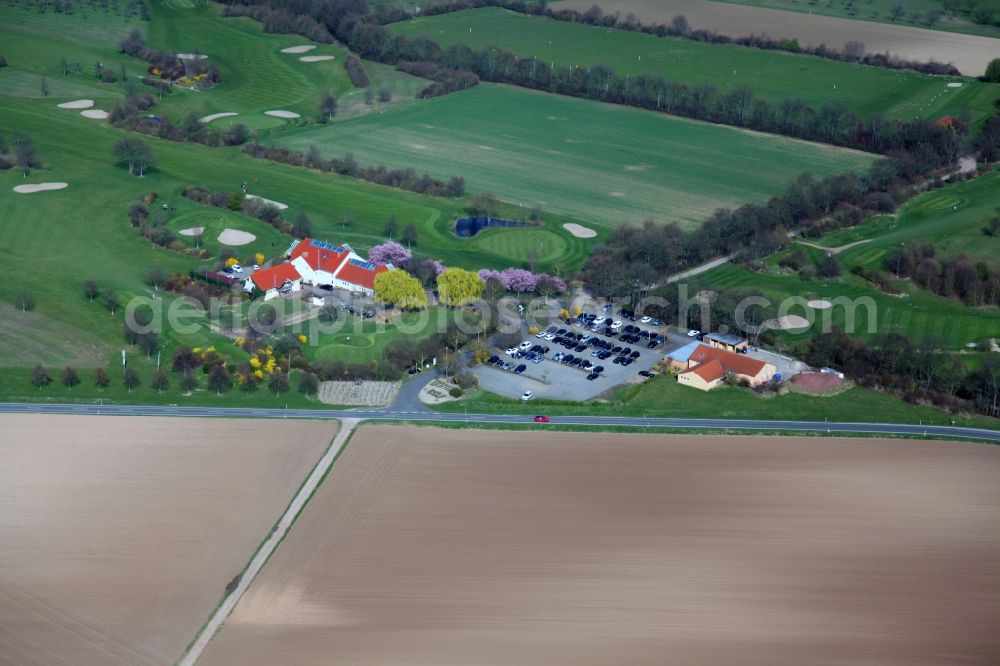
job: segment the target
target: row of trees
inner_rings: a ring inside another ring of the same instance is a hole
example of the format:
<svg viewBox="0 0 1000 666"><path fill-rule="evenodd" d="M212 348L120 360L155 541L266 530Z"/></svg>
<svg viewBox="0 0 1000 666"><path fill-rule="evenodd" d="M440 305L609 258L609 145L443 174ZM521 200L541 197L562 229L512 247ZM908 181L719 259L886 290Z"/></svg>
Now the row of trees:
<svg viewBox="0 0 1000 666"><path fill-rule="evenodd" d="M969 373L959 354L920 349L900 333L889 333L865 342L838 329L829 333L817 336L807 343L801 351L806 362L816 367L831 366L842 370L864 386L886 389L903 396L909 402L928 401L938 406L959 410L970 407L989 416L1000 416L1000 361L987 357L979 369Z"/></svg>
<svg viewBox="0 0 1000 666"><path fill-rule="evenodd" d="M905 59L888 53L868 53L862 42L850 41L840 50L829 47L824 43L813 47L803 46L794 38L771 38L766 35L726 36L714 31L693 28L682 14L664 22L644 24L631 13L622 18L617 14L605 14L597 4L583 12L575 10L549 8L545 2L533 3L520 0L458 0L421 8L421 15L432 15L453 12L475 7L494 6L525 14L544 16L552 19L649 34L661 37L673 37L717 44L730 44L811 55L828 59L894 69L909 69L928 74L959 75L959 71L952 65L930 60L923 62ZM377 16L381 22L392 22L411 17L406 11L395 7L380 8Z"/></svg>
<svg viewBox="0 0 1000 666"><path fill-rule="evenodd" d="M719 256L736 255L742 260L751 261L770 255L786 247L790 230L797 230L804 235L859 223L869 214L892 212L900 202L921 191L927 174L950 162L955 152L948 143L918 145L913 151L878 161L861 177L851 172L818 179L808 173L800 175L782 193L761 204L748 204L735 209L718 209L695 231L685 232L674 224L661 224L648 220L639 226L625 224L614 229L607 244L595 247L580 274L596 295L608 297L626 295L637 285L656 285L669 275Z"/></svg>
<svg viewBox="0 0 1000 666"><path fill-rule="evenodd" d="M957 297L969 306L1000 305L1000 266L986 261L975 261L963 252L951 257L939 256L935 247L931 243L919 242L895 248L888 253L884 260L885 268L894 272L896 276L910 278L921 287L944 297Z"/></svg>
<svg viewBox="0 0 1000 666"><path fill-rule="evenodd" d="M284 219L282 212L276 206L255 197L247 197L243 192L211 191L201 186L188 186L182 192L183 196L197 202L212 206L241 212L266 222L279 231L286 234L301 237L309 235L311 225L308 216L301 212L291 224Z"/></svg>
<svg viewBox="0 0 1000 666"><path fill-rule="evenodd" d="M345 61L345 68L352 85L358 88L366 88L370 85L369 78L362 62L356 55L349 55Z"/></svg>
<svg viewBox="0 0 1000 666"><path fill-rule="evenodd" d="M777 104L757 98L751 88L744 86L724 93L710 83L691 87L650 75L621 75L606 67L557 66L534 58L522 58L504 49L490 48L476 51L464 45L455 45L446 49L424 37L412 39L393 34L373 20L361 4L343 1L334 3L242 0L247 4L309 16L323 23L330 33L363 57L408 68L417 67L429 71L435 66L456 72L468 72L483 80L512 84L546 91L649 109L719 123L723 123L881 153L897 150L909 150L921 144L948 140L946 135L928 121L900 121L877 116L863 119L844 104L830 104L816 108L801 100L788 98ZM511 7L529 11L525 5L514 3ZM957 134L963 134L968 129L960 123Z"/></svg>
<svg viewBox="0 0 1000 666"><path fill-rule="evenodd" d="M244 151L252 157L344 175L383 185L434 196L453 198L461 197L465 192L465 180L459 176L453 176L447 182L435 178L426 173L420 175L411 167L400 169L389 169L381 165L371 166L363 166L359 164L352 153L348 153L342 158L324 158L314 143L307 153L282 147L266 146L255 141L245 146Z"/></svg>

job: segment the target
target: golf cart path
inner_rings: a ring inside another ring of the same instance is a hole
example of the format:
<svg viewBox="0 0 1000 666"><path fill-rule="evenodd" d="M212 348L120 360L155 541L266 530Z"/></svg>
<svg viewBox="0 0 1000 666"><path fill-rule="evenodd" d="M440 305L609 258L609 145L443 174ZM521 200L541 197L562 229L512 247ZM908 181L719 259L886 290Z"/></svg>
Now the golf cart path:
<svg viewBox="0 0 1000 666"><path fill-rule="evenodd" d="M860 245L871 242L874 239L863 239L837 247L828 247L802 240L796 241L800 244L804 245L828 252L832 255L836 255L847 250Z"/></svg>
<svg viewBox="0 0 1000 666"><path fill-rule="evenodd" d="M241 577L237 586L223 601L210 618L182 659L178 662L179 666L194 666L213 637L221 627L244 593L286 535L293 523L328 471L342 448L358 424L359 418L343 418L340 423L340 428L328 449L314 468L268 537L255 554Z"/></svg>

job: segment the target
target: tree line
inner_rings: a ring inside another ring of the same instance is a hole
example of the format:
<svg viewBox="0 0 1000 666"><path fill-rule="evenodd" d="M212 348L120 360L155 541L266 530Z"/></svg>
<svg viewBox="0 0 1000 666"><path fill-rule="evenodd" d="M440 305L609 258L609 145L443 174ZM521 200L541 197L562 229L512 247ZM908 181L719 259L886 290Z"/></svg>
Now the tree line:
<svg viewBox="0 0 1000 666"><path fill-rule="evenodd" d="M932 59L925 62L906 59L888 53L868 53L861 42L848 42L839 50L822 43L813 47L801 45L797 39L779 39L757 34L733 37L720 34L715 30L694 29L683 15L677 15L669 21L643 24L631 12L621 19L617 13L607 14L596 4L585 12L569 9L552 9L544 2L531 3L520 0L457 0L453 2L422 7L420 16L429 16L489 6L502 8L524 14L545 17L556 20L654 35L658 37L673 37L714 44L728 44L808 55L839 61L893 69L905 69L934 75L960 75L959 70L952 65L938 62ZM388 23L413 18L411 13L399 7L382 5L375 14L380 23Z"/></svg>
<svg viewBox="0 0 1000 666"><path fill-rule="evenodd" d="M435 178L426 173L420 175L411 167L400 169L390 169L382 165L366 166L359 165L352 153L348 153L342 158L324 158L314 143L307 152L280 147L265 146L255 141L244 146L244 151L252 157L349 176L382 185L433 196L456 198L463 196L465 192L465 180L459 176L454 176L444 181Z"/></svg>
<svg viewBox="0 0 1000 666"><path fill-rule="evenodd" d="M960 356L955 353L921 349L900 333L888 333L867 341L850 336L838 329L811 339L801 351L801 357L810 365L816 367L831 366L845 372L863 386L891 391L911 403L926 402L958 412L970 407L989 416L1000 416L1000 360L986 358L980 368L971 372L967 370Z"/></svg>
<svg viewBox="0 0 1000 666"><path fill-rule="evenodd" d="M799 99L787 98L777 104L757 97L748 85L724 93L712 84L690 86L651 75L622 75L601 64L591 67L559 66L533 58L520 58L510 51L490 47L477 51L465 45L454 45L446 49L426 37L411 38L391 33L366 12L364 5L350 0L295 0L230 0L237 4L251 5L260 11L246 11L256 17L282 12L290 17L287 24L265 24L264 29L277 32L293 29L300 14L322 22L330 34L364 58L398 66L405 62L418 63L429 71L429 63L456 72L469 72L479 79L672 114L884 154L895 150L911 150L924 143L942 141L942 128L926 120L901 121L877 116L863 118L844 104L828 104L816 108ZM967 124L959 122L952 132L963 136L968 130Z"/></svg>
<svg viewBox="0 0 1000 666"><path fill-rule="evenodd" d="M581 270L581 277L595 294L606 297L619 297L633 294L638 284L643 288L660 283L672 274L720 256L734 255L738 260L751 262L773 254L787 247L791 230L807 236L828 231L835 226L850 226L860 223L868 214L893 212L898 204L924 189L923 180L949 161L950 147L940 144L944 154L935 154L932 146L923 146L916 152L877 161L865 175L849 172L818 179L808 173L801 174L787 186L784 192L760 204L747 204L734 209L718 209L697 229L686 232L675 223L664 224L649 220L640 225L625 224L614 228L606 244L596 246Z"/></svg>
<svg viewBox="0 0 1000 666"><path fill-rule="evenodd" d="M951 257L940 257L934 245L924 242L919 242L892 249L884 259L884 267L899 277L912 279L915 284L940 296L957 298L969 306L1000 306L1000 265L985 261L975 261L963 252Z"/></svg>

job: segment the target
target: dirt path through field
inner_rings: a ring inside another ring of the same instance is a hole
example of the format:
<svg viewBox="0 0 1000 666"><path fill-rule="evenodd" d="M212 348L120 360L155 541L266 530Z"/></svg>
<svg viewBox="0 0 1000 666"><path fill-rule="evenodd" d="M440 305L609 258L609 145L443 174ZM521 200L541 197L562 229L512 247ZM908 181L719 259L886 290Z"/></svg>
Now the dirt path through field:
<svg viewBox="0 0 1000 666"><path fill-rule="evenodd" d="M804 13L702 0L600 0L597 4L607 13L619 12L623 17L631 12L644 23L658 23L668 21L676 15L684 15L693 28L714 30L729 36L745 36L751 34L764 34L773 38L794 38L804 45L817 45L822 43L840 50L847 41L859 41L865 44L867 51L877 53L888 52L910 59L925 61L930 59L953 64L964 74L974 76L982 75L989 61L1000 54L1000 40L991 38ZM594 4L593 0L565 0L549 4L554 9L573 9L586 12Z"/></svg>
<svg viewBox="0 0 1000 666"><path fill-rule="evenodd" d="M182 659L178 662L179 666L194 666L213 637L223 624L258 573L287 534L293 523L321 482L340 451L358 423L357 419L344 419L334 440L296 495L266 541L261 546L247 567L235 589L224 599Z"/></svg>

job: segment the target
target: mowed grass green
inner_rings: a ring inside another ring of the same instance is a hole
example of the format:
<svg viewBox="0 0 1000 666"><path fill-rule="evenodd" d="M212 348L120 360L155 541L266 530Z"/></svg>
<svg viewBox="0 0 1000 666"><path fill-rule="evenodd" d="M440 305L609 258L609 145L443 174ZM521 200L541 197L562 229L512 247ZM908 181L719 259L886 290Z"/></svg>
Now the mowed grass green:
<svg viewBox="0 0 1000 666"><path fill-rule="evenodd" d="M463 43L473 48L500 47L523 57L534 57L555 65L589 67L604 64L620 74L649 74L687 85L712 84L724 92L746 84L761 97L775 103L787 97L799 98L817 107L840 102L864 116L878 114L902 119L937 118L945 114L959 115L966 108L976 122L994 113L993 101L1000 98L1000 86L981 83L972 78L927 76L911 72L855 65L815 57L730 45L718 45L557 21L496 8L483 8L418 18L388 26L395 34L428 37L445 47ZM947 88L949 81L963 84L958 88Z"/></svg>
<svg viewBox="0 0 1000 666"><path fill-rule="evenodd" d="M536 92L513 87L482 84L472 89L438 98L402 111L391 111L327 127L315 127L283 134L277 144L305 151L315 143L326 156L353 152L362 161L396 167L412 166L440 177L463 175L468 191L492 191L508 201L530 206L541 203L546 209L608 227L649 217L695 226L717 208L762 200L782 190L788 181L806 170L821 175L868 168L874 157L867 154L683 119L625 107Z"/></svg>

